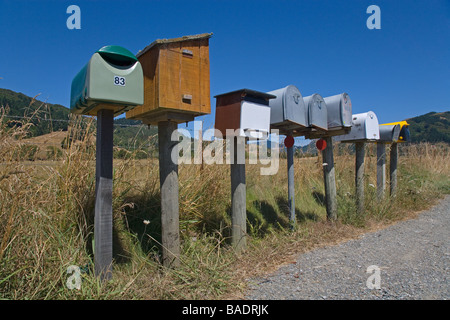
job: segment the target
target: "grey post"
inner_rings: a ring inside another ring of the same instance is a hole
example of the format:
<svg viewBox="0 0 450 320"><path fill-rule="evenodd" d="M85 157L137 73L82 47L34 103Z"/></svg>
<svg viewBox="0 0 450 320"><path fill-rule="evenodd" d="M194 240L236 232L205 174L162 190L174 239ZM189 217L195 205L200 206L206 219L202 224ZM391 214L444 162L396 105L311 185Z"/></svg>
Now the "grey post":
<svg viewBox="0 0 450 320"><path fill-rule="evenodd" d="M326 147L323 151L323 166L324 180L326 204L327 216L329 220L337 220L337 196L336 189L335 172L334 165L333 150L332 137L325 137L324 139L326 142Z"/></svg>
<svg viewBox="0 0 450 320"><path fill-rule="evenodd" d="M386 145L383 143L377 143L377 196L378 200L382 200L385 196L386 176Z"/></svg>
<svg viewBox="0 0 450 320"><path fill-rule="evenodd" d="M356 198L356 204L357 212L360 214L364 212L364 169L365 147L365 142L356 142L355 145L356 152L355 157L355 170L356 174L355 176Z"/></svg>
<svg viewBox="0 0 450 320"><path fill-rule="evenodd" d="M397 173L398 153L398 145L397 143L393 143L391 144L390 157L390 194L391 198L396 196L397 182Z"/></svg>
<svg viewBox="0 0 450 320"><path fill-rule="evenodd" d="M112 276L112 260L113 218L112 209L113 167L113 121L114 115L112 110L103 109L98 111L97 116L96 160L96 189L95 210L94 233L94 266L96 276L100 276L101 280L109 280Z"/></svg>
<svg viewBox="0 0 450 320"><path fill-rule="evenodd" d="M287 148L287 159L288 181L288 201L290 213L290 218L289 216L291 227L295 227L296 222L295 209L295 196L294 173L294 147L292 146Z"/></svg>
<svg viewBox="0 0 450 320"><path fill-rule="evenodd" d="M246 242L247 233L246 226L246 192L245 169L245 138L241 137L231 137L233 140L233 145L230 151L233 150L231 168L231 196L232 204L231 208L232 214L232 245L238 253L245 249L247 245Z"/></svg>
<svg viewBox="0 0 450 320"><path fill-rule="evenodd" d="M177 267L181 264L179 259L180 253L179 218L179 198L178 171L178 164L172 161L172 149L178 149L178 141L171 141L172 133L177 130L177 122L163 121L158 123L159 162L160 174L161 210L162 255L163 265L167 267ZM174 154L179 155L175 150Z"/></svg>

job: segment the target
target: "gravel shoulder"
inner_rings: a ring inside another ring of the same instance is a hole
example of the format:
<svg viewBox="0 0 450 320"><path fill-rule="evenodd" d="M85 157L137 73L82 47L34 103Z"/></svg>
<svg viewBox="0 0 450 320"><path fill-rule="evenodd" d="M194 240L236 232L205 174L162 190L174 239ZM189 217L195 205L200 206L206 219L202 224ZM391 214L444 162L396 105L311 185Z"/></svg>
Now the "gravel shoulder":
<svg viewBox="0 0 450 320"><path fill-rule="evenodd" d="M295 263L283 266L275 272L266 276L249 280L249 289L244 299L257 300L261 299L272 300L299 299L303 300L342 299L433 299L446 300L450 298L449 268L450 252L449 234L450 230L450 194L436 206L422 213L415 219L400 222L384 229L364 235L357 239L348 241L334 246L319 249L300 255ZM377 279L379 279L379 290L377 286ZM375 266L368 271L369 266Z"/></svg>

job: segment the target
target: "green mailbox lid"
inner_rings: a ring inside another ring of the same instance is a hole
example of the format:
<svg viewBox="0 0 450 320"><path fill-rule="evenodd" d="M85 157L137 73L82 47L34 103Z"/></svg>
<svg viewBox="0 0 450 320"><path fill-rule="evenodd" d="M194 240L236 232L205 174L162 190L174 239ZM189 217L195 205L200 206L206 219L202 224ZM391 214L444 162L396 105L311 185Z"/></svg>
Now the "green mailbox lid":
<svg viewBox="0 0 450 320"><path fill-rule="evenodd" d="M114 64L121 65L129 65L133 64L138 61L135 55L128 50L120 46L113 45L109 45L103 47L97 51L105 60Z"/></svg>

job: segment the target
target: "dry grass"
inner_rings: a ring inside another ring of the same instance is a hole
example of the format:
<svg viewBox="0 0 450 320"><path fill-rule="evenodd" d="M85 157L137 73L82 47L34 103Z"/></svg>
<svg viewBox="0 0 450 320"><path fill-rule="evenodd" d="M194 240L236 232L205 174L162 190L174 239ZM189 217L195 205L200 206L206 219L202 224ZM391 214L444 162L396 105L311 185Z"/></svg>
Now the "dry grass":
<svg viewBox="0 0 450 320"><path fill-rule="evenodd" d="M292 263L296 254L356 237L362 233L382 228L399 220L409 218L433 204L445 193L450 193L449 146L428 144L401 146L400 153L398 197L378 203L376 193L370 184L376 185L376 163L374 146L368 146L366 165L366 213L357 216L354 204L354 158L348 145L335 151L339 213L339 221L332 223L327 221L323 200L323 183L321 158L295 158L296 208L298 227L292 231L289 227L287 204L286 160L281 159L278 174L271 176L259 176L259 165L246 165L249 244L248 250L238 256L230 246L230 186L228 165L181 165L179 169L180 193L180 224L182 243L181 267L176 270L165 270L159 262L160 245L159 163L154 159L137 160L133 158L114 161L114 276L112 281L101 284L92 274L92 246L95 167L94 122L73 117L68 135L77 137L64 151L59 161L27 161L26 146L28 142L25 138L29 125L25 122L21 127L9 128L1 118L0 134L0 298L11 299L213 299L242 297L246 279L274 270L284 263ZM66 285L68 277L66 270L71 264L83 267L81 290L69 290Z"/></svg>

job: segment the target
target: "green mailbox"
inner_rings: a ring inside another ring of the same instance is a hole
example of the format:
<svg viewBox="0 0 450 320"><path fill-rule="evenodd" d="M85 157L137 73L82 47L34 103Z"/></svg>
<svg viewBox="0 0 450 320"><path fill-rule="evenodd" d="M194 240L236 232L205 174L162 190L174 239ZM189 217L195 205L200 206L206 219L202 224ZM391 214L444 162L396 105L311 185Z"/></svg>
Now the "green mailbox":
<svg viewBox="0 0 450 320"><path fill-rule="evenodd" d="M142 67L136 56L123 47L110 45L103 47L97 51L79 73L75 77L72 82L71 91L70 109L72 113L79 114L96 116L98 111L102 109L106 109L113 110L115 116L132 109L136 106L143 104L144 97L143 86L144 84Z"/></svg>

